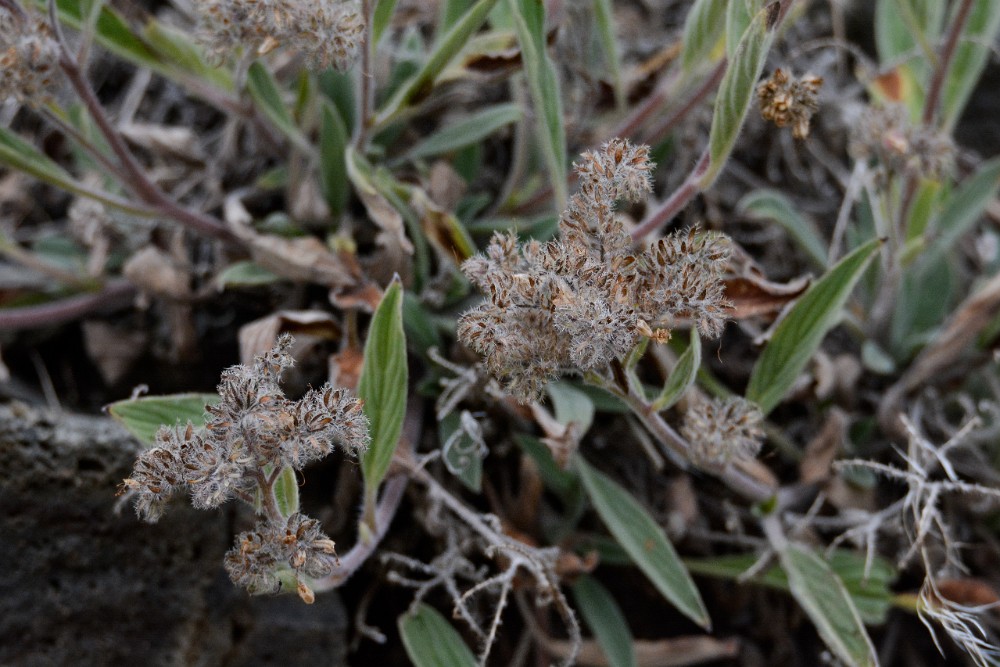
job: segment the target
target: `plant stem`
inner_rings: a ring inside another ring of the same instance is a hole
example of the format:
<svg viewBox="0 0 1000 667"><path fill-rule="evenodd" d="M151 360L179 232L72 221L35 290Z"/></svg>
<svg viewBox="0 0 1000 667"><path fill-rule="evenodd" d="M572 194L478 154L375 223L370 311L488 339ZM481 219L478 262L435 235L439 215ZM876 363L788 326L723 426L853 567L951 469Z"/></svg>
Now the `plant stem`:
<svg viewBox="0 0 1000 667"><path fill-rule="evenodd" d="M958 43L972 9L973 0L961 0L955 19L949 28L946 40L943 45L929 85L923 111L922 120L924 124L930 125L936 120L941 93Z"/></svg>
<svg viewBox="0 0 1000 667"><path fill-rule="evenodd" d="M658 231L691 201L701 190L700 181L709 168L711 161L707 147L693 169L682 184L662 204L631 231L632 241L639 241L654 232Z"/></svg>
<svg viewBox="0 0 1000 667"><path fill-rule="evenodd" d="M603 387L625 401L632 411L661 443L669 458L682 470L687 470L693 467L690 443L668 424L644 397L638 394L630 385L627 392L618 391L613 388L617 386L606 382ZM737 466L729 464L696 466L699 470L714 475L736 493L753 502L763 502L773 498L779 490L752 476Z"/></svg>
<svg viewBox="0 0 1000 667"><path fill-rule="evenodd" d="M405 471L389 475L384 483L382 495L372 512L374 519L370 532L366 537L358 539L349 552L341 558L332 573L313 582L313 591L320 592L333 589L343 584L368 560L384 537L397 511L410 477ZM411 401L404 420L403 429L394 457L394 463L406 470L412 469L412 452L422 432L422 401Z"/></svg>
<svg viewBox="0 0 1000 667"><path fill-rule="evenodd" d="M694 92L689 100L663 121L648 132L643 138L644 142L653 145L660 144L677 125L702 103L707 96L718 86L727 68L728 62L724 57L716 66L711 73Z"/></svg>
<svg viewBox="0 0 1000 667"><path fill-rule="evenodd" d="M183 207L167 195L146 176L143 168L132 154L121 135L113 126L92 88L69 49L58 18L54 2L49 2L50 18L60 51L59 65L70 84L83 103L120 164L120 172L129 188L144 202L156 208L164 215L197 231L222 240L235 241L235 237L222 222L209 215Z"/></svg>
<svg viewBox="0 0 1000 667"><path fill-rule="evenodd" d="M374 11L374 0L362 0L361 9L365 27L364 43L361 52L361 58L358 66L359 86L359 94L357 100L357 114L352 142L355 148L359 153L364 154L369 132L372 125L372 111L374 104L374 93L372 65L375 45L373 44L374 32L372 23Z"/></svg>
<svg viewBox="0 0 1000 667"><path fill-rule="evenodd" d="M130 283L124 280L109 282L100 292L75 296L54 302L40 305L8 309L0 309L0 331L14 331L55 326L78 319L97 312L121 308L129 304L135 296L136 290Z"/></svg>

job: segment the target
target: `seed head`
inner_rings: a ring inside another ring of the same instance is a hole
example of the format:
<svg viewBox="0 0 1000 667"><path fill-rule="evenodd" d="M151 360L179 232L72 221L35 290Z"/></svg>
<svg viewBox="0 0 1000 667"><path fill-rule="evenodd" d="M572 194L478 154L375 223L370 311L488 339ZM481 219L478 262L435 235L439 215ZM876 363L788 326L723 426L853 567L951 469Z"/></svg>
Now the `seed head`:
<svg viewBox="0 0 1000 667"><path fill-rule="evenodd" d="M564 372L600 371L627 354L643 336L665 341L671 328L681 320L693 321L706 336L720 333L727 309L720 277L730 250L722 237L693 230L664 239L644 251L634 250L631 237L614 211L615 200L640 197L650 190L648 148L615 139L594 153L585 153L576 168L580 176L580 191L572 197L559 222L559 239L543 244L532 240L519 247L513 234L496 234L484 254L469 259L462 267L468 278L488 296L486 301L459 319L458 338L485 357L486 370L506 383L507 390L524 401L536 397L549 379Z"/></svg>
<svg viewBox="0 0 1000 667"><path fill-rule="evenodd" d="M764 434L761 425L763 417L759 409L752 403L740 397L732 397L724 401L714 400L700 402L687 412L681 432L691 445L691 458L698 465L724 465L734 461L753 459L759 452Z"/></svg>
<svg viewBox="0 0 1000 667"><path fill-rule="evenodd" d="M912 175L939 181L954 169L955 148L950 136L931 127L911 123L906 109L901 104L882 107L869 107L862 116L853 133L850 148L852 154L858 159L872 162L877 170L877 174L883 179L898 175Z"/></svg>
<svg viewBox="0 0 1000 667"><path fill-rule="evenodd" d="M793 138L804 139L809 136L811 116L818 110L817 94L823 82L822 78L808 73L797 79L779 68L775 70L771 77L758 86L757 92L762 118L773 122L777 127L792 126Z"/></svg>
<svg viewBox="0 0 1000 667"><path fill-rule="evenodd" d="M47 21L31 12L15 14L4 6L0 6L0 101L12 97L22 104L39 107L50 99L56 76L58 55L58 46Z"/></svg>
<svg viewBox="0 0 1000 667"><path fill-rule="evenodd" d="M289 46L305 55L310 68L320 70L332 67L341 70L347 69L354 59L364 32L364 22L355 1L317 0L199 0L196 5L200 15L199 36L214 62L221 63L243 48L261 56L280 46Z"/></svg>

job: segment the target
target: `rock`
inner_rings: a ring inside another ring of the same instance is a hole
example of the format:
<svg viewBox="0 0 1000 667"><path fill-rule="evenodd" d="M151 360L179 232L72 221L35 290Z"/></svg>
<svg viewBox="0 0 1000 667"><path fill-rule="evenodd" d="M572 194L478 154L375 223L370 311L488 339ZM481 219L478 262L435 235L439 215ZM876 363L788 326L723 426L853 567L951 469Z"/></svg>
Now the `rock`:
<svg viewBox="0 0 1000 667"><path fill-rule="evenodd" d="M234 511L196 511L179 496L156 525L139 522L129 505L117 509L116 487L129 472L140 445L110 419L46 412L15 403L0 405L0 665L345 665L347 616L336 592L319 595L315 604L307 607L295 596L251 598L231 584L222 567L222 557L232 544Z"/></svg>

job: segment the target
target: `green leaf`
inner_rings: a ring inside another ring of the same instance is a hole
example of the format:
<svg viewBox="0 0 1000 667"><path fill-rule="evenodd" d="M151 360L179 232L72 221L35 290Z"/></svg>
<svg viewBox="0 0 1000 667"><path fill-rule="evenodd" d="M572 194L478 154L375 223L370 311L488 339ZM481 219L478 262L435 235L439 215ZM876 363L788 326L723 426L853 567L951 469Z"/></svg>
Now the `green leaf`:
<svg viewBox="0 0 1000 667"><path fill-rule="evenodd" d="M479 445L465 432L461 431L461 415L456 412L451 412L440 422L438 427L439 441L447 467L467 488L476 493L482 493L482 477L483 459L479 449ZM455 439L446 451L445 444L454 437Z"/></svg>
<svg viewBox="0 0 1000 667"><path fill-rule="evenodd" d="M667 600L686 616L706 630L710 629L711 622L696 586L661 527L657 524L642 505L631 496L628 491L611 479L588 464L583 458L578 456L575 461L580 477L597 512L611 533L640 569Z"/></svg>
<svg viewBox="0 0 1000 667"><path fill-rule="evenodd" d="M321 120L319 140L320 157L320 184L325 199L334 215L340 215L346 209L350 190L345 159L345 151L349 140L347 128L336 108L331 102L323 102L321 106Z"/></svg>
<svg viewBox="0 0 1000 667"><path fill-rule="evenodd" d="M624 109L627 103L627 99L624 85L612 4L611 0L594 0L594 10L595 22L610 73L616 104L619 109Z"/></svg>
<svg viewBox="0 0 1000 667"><path fill-rule="evenodd" d="M726 18L728 4L736 5L742 3L729 3L725 0L697 0L688 12L685 22L683 36L683 50L681 56L682 67L689 72L703 66L706 61L712 60L724 36L727 23Z"/></svg>
<svg viewBox="0 0 1000 667"><path fill-rule="evenodd" d="M283 280L279 276L251 261L243 260L229 266L216 277L216 286L221 292L229 287L240 287L266 285Z"/></svg>
<svg viewBox="0 0 1000 667"><path fill-rule="evenodd" d="M681 356L665 382L661 392L652 405L653 411L658 412L673 406L694 382L697 376L701 360L701 342L696 327L691 327L690 334L690 344Z"/></svg>
<svg viewBox="0 0 1000 667"><path fill-rule="evenodd" d="M968 177L946 198L943 209L936 219L936 229L939 235L920 259L922 265L932 265L944 257L954 244L979 220L994 197L1000 184L1000 156L980 164L975 173Z"/></svg>
<svg viewBox="0 0 1000 667"><path fill-rule="evenodd" d="M186 424L189 420L196 426L203 426L205 422L205 406L217 404L221 398L216 394L185 393L169 395L145 397L114 402L104 408L110 416L119 422L141 442L146 445L152 445L155 441L155 435L162 425L173 426L179 423Z"/></svg>
<svg viewBox="0 0 1000 667"><path fill-rule="evenodd" d="M477 662L474 655L451 624L436 610L422 603L418 603L411 610L399 617L398 624L400 634L408 656L415 667L477 667Z"/></svg>
<svg viewBox="0 0 1000 667"><path fill-rule="evenodd" d="M878 664L877 654L858 613L842 581L824 560L810 549L790 542L779 553L779 559L786 573L791 593L813 622L825 643L845 664L863 666L874 666Z"/></svg>
<svg viewBox="0 0 1000 667"><path fill-rule="evenodd" d="M402 85L376 116L375 127L376 131L383 129L403 110L425 98L431 92L435 81L470 38L485 22L489 13L498 0L479 0L450 30L437 41L425 63Z"/></svg>
<svg viewBox="0 0 1000 667"><path fill-rule="evenodd" d="M363 366L358 386L358 395L364 403L364 411L370 422L371 444L362 457L361 464L367 496L373 497L387 472L400 437L406 409L408 376L406 342L402 319L403 288L397 277L388 287L372 319L365 346Z"/></svg>
<svg viewBox="0 0 1000 667"><path fill-rule="evenodd" d="M247 73L247 88L256 105L275 126L281 132L298 148L309 155L313 152L313 148L295 124L290 112L282 99L280 89L269 71L260 61L255 61L250 66Z"/></svg>
<svg viewBox="0 0 1000 667"><path fill-rule="evenodd" d="M566 138L563 124L564 120L559 82L554 64L548 54L545 27L545 5L539 0L509 0L508 5L511 10L521 50L524 71L528 81L533 105L539 122L541 148L549 173L549 178L553 188L556 208L561 210L566 207L567 193Z"/></svg>
<svg viewBox="0 0 1000 667"><path fill-rule="evenodd" d="M629 626L623 614L614 599L603 585L591 576L583 575L577 580L572 589L577 608L596 638L611 667L637 667L635 651Z"/></svg>
<svg viewBox="0 0 1000 667"><path fill-rule="evenodd" d="M725 22L725 40L726 56L731 62L740 41L750 24L752 16L749 10L747 3L739 0L728 0L726 9Z"/></svg>
<svg viewBox="0 0 1000 667"><path fill-rule="evenodd" d="M275 481L274 490L275 501L282 516L286 518L299 511L299 502L298 481L295 470L289 466L284 466Z"/></svg>
<svg viewBox="0 0 1000 667"><path fill-rule="evenodd" d="M550 449L540 439L524 434L516 434L515 441L535 463L545 486L554 491L559 497L565 501L577 494L579 486L578 478L572 473L560 467L553 457Z"/></svg>
<svg viewBox="0 0 1000 667"><path fill-rule="evenodd" d="M509 103L490 107L472 114L466 118L445 126L428 136L406 153L406 158L413 160L438 155L452 151L477 143L504 126L520 121L523 113L519 104Z"/></svg>
<svg viewBox="0 0 1000 667"><path fill-rule="evenodd" d="M757 83L763 69L775 32L767 27L768 13L766 9L757 13L744 33L730 59L716 98L709 140L710 165L700 183L702 189L707 189L715 180L729 158L755 94ZM732 4L741 4L738 0Z"/></svg>
<svg viewBox="0 0 1000 667"><path fill-rule="evenodd" d="M408 292L404 296L403 311L404 327L410 348L425 356L430 348L443 349L443 341L432 316L418 298Z"/></svg>
<svg viewBox="0 0 1000 667"><path fill-rule="evenodd" d="M233 80L225 69L210 66L206 61L202 50L189 39L190 33L184 33L179 29L155 19L149 19L142 31L142 39L156 51L158 58L168 66L183 70L209 82L219 88L228 92L234 91Z"/></svg>
<svg viewBox="0 0 1000 667"><path fill-rule="evenodd" d="M829 556L829 566L843 582L863 622L872 625L879 625L885 622L892 606L893 594L891 587L896 578L897 574L891 563L875 555L870 565L870 571L866 571L866 559L864 555L844 549L837 549ZM691 572L699 575L737 580L756 564L758 556L752 553L719 556L702 559L684 559ZM778 564L753 577L750 581L765 586L789 592L788 577Z"/></svg>
<svg viewBox="0 0 1000 667"><path fill-rule="evenodd" d="M789 235L808 255L813 264L818 268L825 269L827 265L828 249L815 224L800 214L784 194L775 190L760 189L749 192L739 203L738 208L739 212L755 220L772 220L782 226Z"/></svg>
<svg viewBox="0 0 1000 667"><path fill-rule="evenodd" d="M820 345L827 332L840 321L841 311L853 289L881 245L881 240L875 239L860 247L842 259L808 289L777 326L767 346L754 366L745 397L758 404L766 415L780 402Z"/></svg>
<svg viewBox="0 0 1000 667"><path fill-rule="evenodd" d="M945 4L939 0L882 0L875 5L875 38L880 62L884 64L905 62L904 67L913 70L923 86L931 69L929 64L937 58L935 46L943 17ZM914 100L919 104L922 100Z"/></svg>
<svg viewBox="0 0 1000 667"><path fill-rule="evenodd" d="M438 27L437 29L445 31L455 24L468 9L472 5L472 0L443 0L440 4Z"/></svg>
<svg viewBox="0 0 1000 667"><path fill-rule="evenodd" d="M592 424L595 412L595 406L588 395L567 381L558 381L547 385L546 390L552 402L555 419L562 425L567 426L571 423L577 424L581 435L587 432Z"/></svg>
<svg viewBox="0 0 1000 667"><path fill-rule="evenodd" d="M138 215L146 216L150 213L141 206L106 192L87 188L55 162L28 142L6 128L0 127L0 163L63 190L98 201L113 208Z"/></svg>
<svg viewBox="0 0 1000 667"><path fill-rule="evenodd" d="M950 133L956 125L967 102L981 75L1000 25L1000 3L995 0L974 0L967 22L953 56L943 87L941 103L942 130ZM948 22L955 21L954 14L948 18ZM956 12L960 3L952 3Z"/></svg>
<svg viewBox="0 0 1000 667"><path fill-rule="evenodd" d="M377 0L372 18L372 44L377 45L389 24L396 4L396 0ZM363 48L367 48L366 44Z"/></svg>

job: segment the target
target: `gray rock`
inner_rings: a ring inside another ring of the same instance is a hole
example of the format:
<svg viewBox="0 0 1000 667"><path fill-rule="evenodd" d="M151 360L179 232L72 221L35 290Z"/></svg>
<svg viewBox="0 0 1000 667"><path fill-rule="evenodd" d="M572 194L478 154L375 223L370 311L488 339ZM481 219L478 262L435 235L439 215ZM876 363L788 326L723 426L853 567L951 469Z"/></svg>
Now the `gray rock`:
<svg viewBox="0 0 1000 667"><path fill-rule="evenodd" d="M251 598L231 584L222 567L222 557L232 544L234 511L196 511L179 496L156 525L139 522L129 505L116 509L115 487L128 475L140 445L109 419L40 411L16 403L0 405L0 665L345 665L347 618L337 593L322 593L310 607L294 596Z"/></svg>

